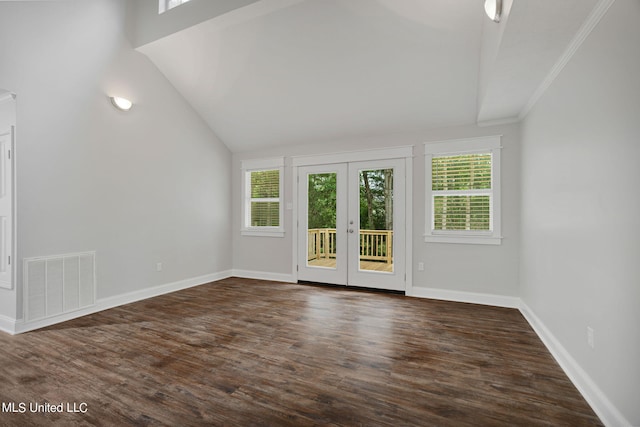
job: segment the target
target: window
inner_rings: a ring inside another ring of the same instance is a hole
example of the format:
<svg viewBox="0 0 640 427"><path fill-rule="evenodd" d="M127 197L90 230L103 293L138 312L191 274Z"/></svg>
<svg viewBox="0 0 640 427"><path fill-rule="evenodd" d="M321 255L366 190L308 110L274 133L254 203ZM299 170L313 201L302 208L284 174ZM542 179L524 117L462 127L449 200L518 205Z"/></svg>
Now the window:
<svg viewBox="0 0 640 427"><path fill-rule="evenodd" d="M283 158L278 159L252 160L242 161L243 185L244 192L243 203L244 216L242 230L242 235L284 237L282 195Z"/></svg>
<svg viewBox="0 0 640 427"><path fill-rule="evenodd" d="M280 203L279 194L279 169L267 170L249 171L250 187L250 220L249 227L280 227L279 207Z"/></svg>
<svg viewBox="0 0 640 427"><path fill-rule="evenodd" d="M190 0L159 0L159 13L163 13L173 8L185 3L189 1Z"/></svg>
<svg viewBox="0 0 640 427"><path fill-rule="evenodd" d="M500 136L463 140L449 141L425 144L426 196L426 227L425 242L496 244L501 244L500 203Z"/></svg>

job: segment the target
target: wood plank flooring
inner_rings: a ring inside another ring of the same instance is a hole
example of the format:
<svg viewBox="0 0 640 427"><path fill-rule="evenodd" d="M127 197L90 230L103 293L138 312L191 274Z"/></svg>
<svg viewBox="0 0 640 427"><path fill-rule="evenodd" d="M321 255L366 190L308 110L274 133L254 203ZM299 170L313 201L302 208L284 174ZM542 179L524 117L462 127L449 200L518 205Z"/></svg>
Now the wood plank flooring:
<svg viewBox="0 0 640 427"><path fill-rule="evenodd" d="M0 426L101 426L150 425L193 426L205 425L250 426L587 426L602 425L517 310L404 297L400 295L233 278L127 305L15 337L0 333L0 403L26 403L26 413L0 413ZM31 403L86 404L87 413L30 413Z"/></svg>

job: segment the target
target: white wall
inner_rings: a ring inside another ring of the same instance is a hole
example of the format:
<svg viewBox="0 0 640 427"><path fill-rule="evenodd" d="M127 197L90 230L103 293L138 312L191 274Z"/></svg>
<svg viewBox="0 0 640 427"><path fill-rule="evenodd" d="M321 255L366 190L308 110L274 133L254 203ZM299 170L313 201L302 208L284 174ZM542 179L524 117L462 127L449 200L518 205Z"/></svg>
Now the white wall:
<svg viewBox="0 0 640 427"><path fill-rule="evenodd" d="M249 237L240 235L241 204L240 163L242 159L316 154L410 145L414 145L413 180L413 234L410 238L413 245L413 286L420 287L516 297L518 290L519 208L519 127L515 125L483 128L468 126L439 129L421 133L389 135L324 142L313 144L280 147L266 151L257 151L234 154L232 167L233 251L233 269L272 273L291 276L293 272L292 265L292 251L294 247L292 240L292 211L285 210L285 238ZM501 246L424 243L425 217L424 204L425 198L424 157L423 142L492 135L503 134L502 168L502 227L504 239ZM293 202L293 178L289 158L285 170L285 202ZM417 271L418 262L425 262L425 271Z"/></svg>
<svg viewBox="0 0 640 427"><path fill-rule="evenodd" d="M132 49L124 36L125 2L113 0L75 1L59 2L0 2L0 87L17 93L18 258L97 250L98 299L230 269L229 239L230 153L148 59ZM110 104L106 95L117 94L130 98L135 104L129 113L118 112ZM156 262L163 262L164 270L156 273ZM16 317L21 318L20 300Z"/></svg>
<svg viewBox="0 0 640 427"><path fill-rule="evenodd" d="M521 291L523 300L570 355L632 426L640 425L640 225L638 221L640 209L640 167L640 48L640 3L636 0L616 0L607 13L523 123L522 142L522 208ZM587 345L587 325L595 330L595 349ZM620 425L625 422L619 418L610 425Z"/></svg>

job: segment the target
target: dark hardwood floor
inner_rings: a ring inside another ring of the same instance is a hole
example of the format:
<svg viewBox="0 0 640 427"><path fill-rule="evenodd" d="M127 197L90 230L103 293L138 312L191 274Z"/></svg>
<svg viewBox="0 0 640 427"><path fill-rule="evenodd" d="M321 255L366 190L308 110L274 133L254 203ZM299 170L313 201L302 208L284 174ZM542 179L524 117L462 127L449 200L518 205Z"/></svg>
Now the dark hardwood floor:
<svg viewBox="0 0 640 427"><path fill-rule="evenodd" d="M7 403L25 404L26 413L0 412L0 426L149 425L303 426L311 425L370 426L571 426L602 425L517 310L412 298L390 294L232 278L132 304L14 337L0 333L0 401L7 410ZM86 409L86 413L30 413L31 403L47 403Z"/></svg>

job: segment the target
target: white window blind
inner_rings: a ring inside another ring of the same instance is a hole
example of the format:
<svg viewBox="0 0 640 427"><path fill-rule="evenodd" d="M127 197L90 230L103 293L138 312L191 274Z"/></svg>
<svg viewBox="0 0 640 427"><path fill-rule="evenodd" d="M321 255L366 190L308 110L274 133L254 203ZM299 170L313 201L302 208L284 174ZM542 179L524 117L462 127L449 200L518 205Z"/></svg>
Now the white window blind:
<svg viewBox="0 0 640 427"><path fill-rule="evenodd" d="M432 157L433 230L471 230L492 231L491 212L492 182L491 176L492 164L492 153L483 153L479 154L465 154L452 156Z"/></svg>
<svg viewBox="0 0 640 427"><path fill-rule="evenodd" d="M276 169L272 170L250 171L250 203L250 227L280 227L280 171Z"/></svg>

